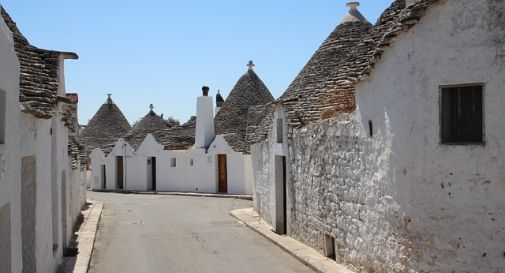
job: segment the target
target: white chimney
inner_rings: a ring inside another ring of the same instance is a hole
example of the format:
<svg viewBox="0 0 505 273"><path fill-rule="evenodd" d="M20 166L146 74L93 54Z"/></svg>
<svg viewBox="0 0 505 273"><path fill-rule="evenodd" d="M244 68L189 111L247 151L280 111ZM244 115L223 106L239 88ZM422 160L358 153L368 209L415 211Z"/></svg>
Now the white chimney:
<svg viewBox="0 0 505 273"><path fill-rule="evenodd" d="M209 87L206 86L202 87L203 95L197 98L197 116L196 121L195 144L195 148L205 148L209 146L215 135L214 128L214 121L213 104L212 97L208 97Z"/></svg>

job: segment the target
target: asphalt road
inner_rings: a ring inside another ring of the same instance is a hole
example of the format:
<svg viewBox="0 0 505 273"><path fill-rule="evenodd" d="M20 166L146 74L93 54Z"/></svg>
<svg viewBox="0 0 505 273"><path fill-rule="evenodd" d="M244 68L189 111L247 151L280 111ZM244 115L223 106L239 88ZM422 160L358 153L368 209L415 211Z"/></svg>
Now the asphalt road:
<svg viewBox="0 0 505 273"><path fill-rule="evenodd" d="M263 237L239 223L236 219L229 215L230 210L252 206L251 201L234 199L178 196L104 193L89 193L88 198L104 202L104 207L91 262L90 273L155 273L159 272L188 273L210 272L214 273L263 272L281 273L286 272L312 272L312 271Z"/></svg>

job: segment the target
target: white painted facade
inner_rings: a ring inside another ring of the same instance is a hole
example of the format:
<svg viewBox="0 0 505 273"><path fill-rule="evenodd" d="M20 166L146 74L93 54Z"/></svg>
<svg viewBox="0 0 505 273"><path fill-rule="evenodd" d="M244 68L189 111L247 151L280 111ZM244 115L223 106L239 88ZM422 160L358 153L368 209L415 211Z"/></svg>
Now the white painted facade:
<svg viewBox="0 0 505 273"><path fill-rule="evenodd" d="M505 267L503 224L505 220L504 128L500 125L504 117L505 55L504 41L505 25L503 1L448 0L434 7L408 32L400 35L386 51L369 76L358 84L356 92L356 111L298 129L290 129L289 146L277 144L275 121L280 114L277 110L267 141L252 146L255 185L254 193L255 207L265 220L276 227L278 205L275 186L275 155L287 155L287 190L288 234L324 253L324 235L334 236L338 262L346 264L356 272L472 272L489 273L502 272ZM441 143L440 86L483 83L484 141L483 145L447 145ZM369 120L373 125L373 136L369 136Z"/></svg>
<svg viewBox="0 0 505 273"><path fill-rule="evenodd" d="M19 151L21 134L20 129L19 90L19 63L14 48L13 39L11 33L0 16L0 137L1 141L0 146L0 208L2 215L0 233L0 241L2 241L0 248L0 271L9 273L14 272L21 272L22 265L21 234L21 218L20 197L21 187L19 182L21 181L21 160Z"/></svg>
<svg viewBox="0 0 505 273"><path fill-rule="evenodd" d="M118 140L113 151L106 157L100 149L93 150L90 156L92 172L93 189L97 190L104 189L101 178L101 166L106 164L107 190L119 189L115 183L109 183L109 181L116 181L116 156L127 156L124 165L126 172L126 181L125 190L144 191L165 191L215 193L219 192L218 185L218 155L226 155L227 169L227 194L239 194L252 195L252 164L250 155L233 151L222 135L214 136L214 118L212 97L202 96L197 98L197 119L195 137L195 146L187 150L164 150L163 145L159 144L151 134L147 135L139 148L135 151L122 139ZM156 158L156 164L155 173L156 179L155 188L153 184L152 167L152 158Z"/></svg>
<svg viewBox="0 0 505 273"><path fill-rule="evenodd" d="M215 135L214 132L214 120L213 105L213 101L212 97L206 96L201 96L197 98L197 120L195 134L195 148L206 148L210 143L213 139Z"/></svg>

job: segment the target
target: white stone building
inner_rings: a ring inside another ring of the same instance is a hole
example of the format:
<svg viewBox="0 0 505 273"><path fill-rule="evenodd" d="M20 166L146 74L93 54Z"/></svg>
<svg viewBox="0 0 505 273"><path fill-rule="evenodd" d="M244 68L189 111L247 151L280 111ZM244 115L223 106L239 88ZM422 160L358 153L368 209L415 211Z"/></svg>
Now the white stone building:
<svg viewBox="0 0 505 273"><path fill-rule="evenodd" d="M499 1L445 0L395 0L373 26L359 14L356 3L352 3L350 13L327 39L283 95L274 104L255 108L265 118L251 125L250 136L253 157L255 210L279 233L285 233L359 272L473 272L488 273L503 272L505 265L505 224L504 149L503 126L498 126L504 116L505 54L505 2Z"/></svg>
<svg viewBox="0 0 505 273"><path fill-rule="evenodd" d="M97 148L91 153L93 189L118 189L147 191L173 191L238 194L252 194L252 163L246 136L247 125L246 121L249 107L271 102L273 98L267 88L253 70L254 63L250 62L248 71L239 79L225 103L219 92L216 97L218 113L214 115L213 97L208 96L209 88L203 87L203 95L197 98L197 116L181 126L172 127L152 110L122 138L117 141L112 151L107 154Z"/></svg>
<svg viewBox="0 0 505 273"><path fill-rule="evenodd" d="M55 272L63 255L67 254L73 226L84 203L85 193L80 177L78 147L72 151L67 148L76 135L71 135L71 128L76 126L76 97L68 96L65 92L63 63L65 59L78 59L76 54L39 49L31 45L20 32L11 18L2 7L1 12L2 50L0 75L5 92L1 96L0 112L4 113L0 122L5 138L2 137L2 165L8 168L5 178L0 185L0 206L2 246L0 248L0 271L8 273L13 272Z"/></svg>

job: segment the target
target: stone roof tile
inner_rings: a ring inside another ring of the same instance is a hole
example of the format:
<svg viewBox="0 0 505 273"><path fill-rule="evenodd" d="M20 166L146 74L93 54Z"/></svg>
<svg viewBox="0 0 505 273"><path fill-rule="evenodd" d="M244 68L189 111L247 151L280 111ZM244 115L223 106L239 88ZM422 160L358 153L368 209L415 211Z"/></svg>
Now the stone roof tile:
<svg viewBox="0 0 505 273"><path fill-rule="evenodd" d="M164 150L186 150L190 148L195 144L195 139L196 117L192 116L187 122L182 125L175 126L154 132L153 135L157 141L159 143L164 146Z"/></svg>
<svg viewBox="0 0 505 273"><path fill-rule="evenodd" d="M136 124L134 126L124 137L125 139L135 150L139 148L146 136L150 133L152 134L163 129L167 129L171 127L168 122L161 117L156 114L152 109L149 113Z"/></svg>
<svg viewBox="0 0 505 273"><path fill-rule="evenodd" d="M0 12L3 19L13 35L15 49L20 65L20 92L19 99L21 103L21 108L23 112L28 113L38 118L47 119L51 118L56 108L58 91L60 87L59 72L59 67L60 57L67 59L78 59L77 54L69 52L63 52L41 49L31 45L18 29L15 23L3 7L0 6Z"/></svg>
<svg viewBox="0 0 505 273"><path fill-rule="evenodd" d="M101 148L106 154L111 151L118 139L122 137L130 131L131 127L127 120L117 105L110 99L110 103L104 103L99 109L82 132L81 136L81 140L88 153L95 148Z"/></svg>
<svg viewBox="0 0 505 273"><path fill-rule="evenodd" d="M268 103L273 101L274 99L269 90L258 76L252 69L253 64L250 62L250 67L246 73L239 79L221 108L215 118L215 125L216 135L227 135L234 134L234 136L228 138L233 140L234 143L230 144L238 152L247 152L249 149L248 145L245 146L247 126L247 116L249 107Z"/></svg>

